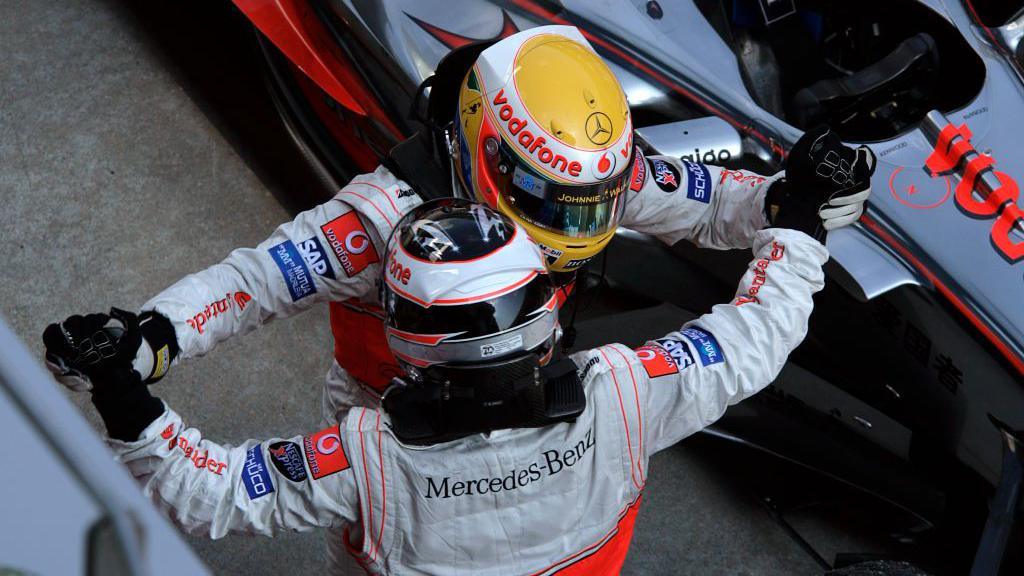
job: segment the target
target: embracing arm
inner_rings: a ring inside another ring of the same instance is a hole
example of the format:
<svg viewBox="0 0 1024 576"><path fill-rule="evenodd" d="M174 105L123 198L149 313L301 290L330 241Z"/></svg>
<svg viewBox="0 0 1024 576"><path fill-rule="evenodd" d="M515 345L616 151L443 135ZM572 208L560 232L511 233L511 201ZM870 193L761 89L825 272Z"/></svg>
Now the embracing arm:
<svg viewBox="0 0 1024 576"><path fill-rule="evenodd" d="M769 224L764 210L767 191L782 174L770 178L740 170L732 170L685 161L665 156L652 156L639 160L641 168L634 173L622 225L633 230L653 235L670 245L682 240L688 240L699 246L718 249L747 248L752 246L754 234Z"/></svg>
<svg viewBox="0 0 1024 576"><path fill-rule="evenodd" d="M372 288L379 255L380 235L370 226L344 201L337 198L300 214L292 221L279 226L269 237L254 248L235 249L222 261L201 271L186 276L145 303L141 309L155 311L168 320L173 327L181 358L189 358L205 354L226 338L246 333L277 317L287 317L307 309L318 302L362 296Z"/></svg>
<svg viewBox="0 0 1024 576"><path fill-rule="evenodd" d="M812 296L824 286L823 266L829 255L820 243L798 231L772 228L756 233L754 257L740 283L733 303L716 305L712 311L684 325L681 329L636 350L634 363L642 367L634 371L644 376L641 400L649 442L648 453L654 453L713 423L732 405L754 394L769 385L781 370L789 355L804 339L813 305Z"/></svg>
<svg viewBox="0 0 1024 576"><path fill-rule="evenodd" d="M826 231L853 224L863 212L871 192L870 184L875 165L875 157L868 147L862 146L855 149L844 145L827 127L821 126L805 133L792 148L788 157L786 171L767 177L742 170L730 170L662 156L640 157L632 174L622 226L656 236L669 245L684 239L702 247L721 249L752 247L756 233L769 225L801 229L818 238ZM814 225L804 229L809 220Z"/></svg>
<svg viewBox="0 0 1024 576"><path fill-rule="evenodd" d="M252 533L270 536L281 530L304 531L314 528L354 524L358 517L358 495L353 473L347 462L337 425L312 435L259 441L249 440L235 447L206 440L198 429L186 427L177 413L167 408L132 441L110 439L110 446L133 475L141 482L145 494L181 527L191 533L219 539L229 533Z"/></svg>

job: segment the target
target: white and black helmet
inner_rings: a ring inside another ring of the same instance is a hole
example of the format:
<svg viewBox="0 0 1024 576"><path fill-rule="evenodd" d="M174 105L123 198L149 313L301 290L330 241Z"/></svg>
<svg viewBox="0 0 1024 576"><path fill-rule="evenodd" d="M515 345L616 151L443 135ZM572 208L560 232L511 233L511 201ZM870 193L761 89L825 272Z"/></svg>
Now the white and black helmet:
<svg viewBox="0 0 1024 576"><path fill-rule="evenodd" d="M553 372L576 373L568 360L555 372L548 364L560 335L557 297L538 247L514 221L484 205L457 198L432 200L414 209L398 223L387 245L381 292L388 345L409 376L386 393L384 403L400 435L409 440L444 438L507 427L541 425L564 415L565 409L557 400L553 406L549 384L559 378ZM582 388L578 394L571 394L573 416L582 408Z"/></svg>

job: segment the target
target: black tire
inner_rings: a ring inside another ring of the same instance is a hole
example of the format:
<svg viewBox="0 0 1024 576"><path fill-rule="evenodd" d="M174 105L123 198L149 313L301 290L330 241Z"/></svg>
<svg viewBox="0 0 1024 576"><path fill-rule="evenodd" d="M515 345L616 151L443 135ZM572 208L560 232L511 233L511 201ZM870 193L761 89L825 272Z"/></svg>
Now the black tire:
<svg viewBox="0 0 1024 576"><path fill-rule="evenodd" d="M858 563L844 568L828 571L825 576L930 576L928 573L907 562L897 561L878 560Z"/></svg>

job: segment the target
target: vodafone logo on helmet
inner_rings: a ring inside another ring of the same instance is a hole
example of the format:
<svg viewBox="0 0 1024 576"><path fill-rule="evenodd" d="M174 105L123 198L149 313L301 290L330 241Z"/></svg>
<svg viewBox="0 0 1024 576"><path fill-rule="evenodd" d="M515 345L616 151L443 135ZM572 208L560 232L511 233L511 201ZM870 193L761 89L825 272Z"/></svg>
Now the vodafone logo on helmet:
<svg viewBox="0 0 1024 576"><path fill-rule="evenodd" d="M492 109L521 150L538 162L551 172L572 177L579 177L582 171L582 164L576 160L568 160L564 153L559 153L551 147L557 148L557 142L548 142L547 138L541 134L535 134L536 129L531 129L531 124L529 120L517 116L503 89L499 89L492 101Z"/></svg>
<svg viewBox="0 0 1024 576"><path fill-rule="evenodd" d="M616 156L612 151L606 150L595 162L592 168L592 173L595 178L599 180L603 180L606 179L612 175L617 164Z"/></svg>
<svg viewBox="0 0 1024 576"><path fill-rule="evenodd" d="M368 234L356 212L351 211L330 221L320 227L326 239L342 268L348 277L352 277L359 273L372 264L380 261L379 256Z"/></svg>

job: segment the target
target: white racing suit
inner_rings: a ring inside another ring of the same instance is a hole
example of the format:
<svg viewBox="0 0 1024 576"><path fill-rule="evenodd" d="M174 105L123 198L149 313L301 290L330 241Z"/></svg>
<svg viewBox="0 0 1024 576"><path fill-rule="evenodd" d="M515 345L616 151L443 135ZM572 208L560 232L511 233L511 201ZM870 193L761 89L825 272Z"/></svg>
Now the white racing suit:
<svg viewBox="0 0 1024 576"><path fill-rule="evenodd" d="M358 176L331 200L297 216L293 221L282 225L258 247L237 249L220 263L185 277L146 303L142 310L157 310L172 321L180 349L179 360L201 356L229 337L248 332L275 318L291 316L320 302L330 302L332 331L335 339L335 360L326 377L323 417L329 422L334 422L352 406L378 406L380 394L400 371L385 342L377 286L384 245L398 219L421 201L410 187L381 166L374 173ZM621 225L656 237L669 244L685 239L708 248L751 248L755 233L765 227L764 195L776 178L690 163L667 157L648 157L638 181L622 193L629 195Z"/></svg>
<svg viewBox="0 0 1024 576"><path fill-rule="evenodd" d="M234 531L269 535L278 530L339 529L350 552L372 574L617 574L625 558L646 479L649 456L718 420L728 406L750 396L771 382L805 334L814 293L822 288L826 248L801 232L770 228L753 235L755 257L738 287L737 299L636 350L613 344L573 355L586 389L587 406L576 421L539 428L503 430L426 447L405 446L390 432L388 416L371 408L355 408L337 424L312 435L227 446L203 439L200 430L185 427L179 415L169 409L132 442L109 441L135 476L143 480L146 493L187 531L217 538Z"/></svg>

